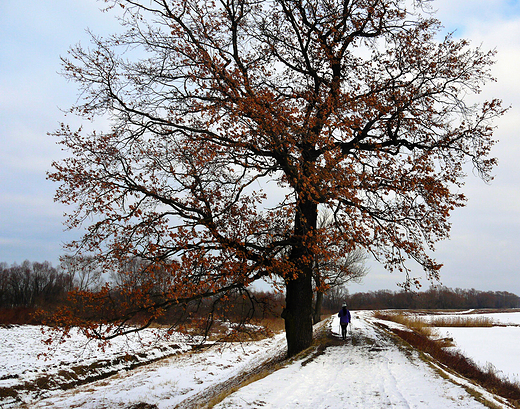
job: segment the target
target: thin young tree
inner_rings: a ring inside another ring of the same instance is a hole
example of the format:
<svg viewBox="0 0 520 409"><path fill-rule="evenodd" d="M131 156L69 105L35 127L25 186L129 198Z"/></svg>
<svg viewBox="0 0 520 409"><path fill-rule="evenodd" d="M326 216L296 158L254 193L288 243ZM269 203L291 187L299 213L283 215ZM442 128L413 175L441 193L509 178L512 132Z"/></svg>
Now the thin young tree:
<svg viewBox="0 0 520 409"><path fill-rule="evenodd" d="M147 261L148 279L141 288L120 289L130 301L116 307L106 328L118 334L126 332L118 325L144 309L153 320L171 306L207 297L220 296L261 279L282 278L286 294L285 321L289 356L312 344L313 267L316 256L333 263L358 247L372 253L390 270L402 270L410 283L407 259L420 263L429 279L437 278L440 266L430 255L436 241L449 237L449 213L466 202L460 190L468 161L486 182L496 161L490 157L493 129L491 121L504 112L497 100L471 104L466 101L489 79L494 55L449 36L438 40L440 24L425 11L426 0L408 8L402 0L107 0L109 5L122 10L123 33L106 38L92 36L91 49L76 45L63 61L65 77L78 83L82 97L72 111L86 118L104 117L111 122L109 130L87 133L64 125L55 133L71 157L55 164L48 178L59 183L57 200L74 206L67 222L71 228L86 224L84 237L70 244L71 249L94 255L111 270L136 257ZM100 292L79 294L83 311L102 305L113 290L106 285ZM332 211L333 229L317 227L318 207ZM168 281L153 286L154 271L168 272ZM70 315L70 321L87 327L100 324Z"/></svg>
<svg viewBox="0 0 520 409"><path fill-rule="evenodd" d="M315 266L314 277L314 282L316 287L314 297L313 323L318 323L321 319L322 307L325 295L330 291L338 287L345 287L352 283L361 283L363 278L369 273L369 269L365 264L369 256L362 250L356 249L346 254L339 262L330 263L318 261Z"/></svg>
<svg viewBox="0 0 520 409"><path fill-rule="evenodd" d="M356 248L337 259L331 260L322 257L318 254L315 261L313 277L315 287L314 296L313 323L318 323L321 319L322 307L325 295L330 291L338 287L344 287L351 283L360 283L364 277L368 274L369 268L365 265L368 258L368 254L364 249ZM334 221L331 212L324 212L319 215L317 225L319 229L334 229ZM335 246L338 244L332 241L331 246Z"/></svg>

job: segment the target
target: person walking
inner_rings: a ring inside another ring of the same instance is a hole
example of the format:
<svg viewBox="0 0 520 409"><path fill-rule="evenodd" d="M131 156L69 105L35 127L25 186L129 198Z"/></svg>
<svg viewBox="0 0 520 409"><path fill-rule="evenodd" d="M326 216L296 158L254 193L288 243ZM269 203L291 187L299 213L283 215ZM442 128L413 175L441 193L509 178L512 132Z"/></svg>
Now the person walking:
<svg viewBox="0 0 520 409"><path fill-rule="evenodd" d="M351 321L351 316L350 312L347 308L347 305L344 303L342 306L341 310L339 311L338 316L340 319L340 323L342 335L342 339L345 340L346 338L348 325Z"/></svg>

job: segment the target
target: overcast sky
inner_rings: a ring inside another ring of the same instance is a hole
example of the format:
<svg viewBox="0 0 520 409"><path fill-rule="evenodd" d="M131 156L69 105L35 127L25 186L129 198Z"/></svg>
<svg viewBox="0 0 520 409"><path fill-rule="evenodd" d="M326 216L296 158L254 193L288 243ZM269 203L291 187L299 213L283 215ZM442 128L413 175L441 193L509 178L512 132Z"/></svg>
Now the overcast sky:
<svg viewBox="0 0 520 409"><path fill-rule="evenodd" d="M110 13L100 13L101 2L93 0L24 0L22 8L19 2L0 0L0 262L19 263L26 259L33 261L49 260L56 266L64 242L78 236L78 232L64 232L63 221L64 208L52 200L56 185L46 180L46 172L51 169L51 162L64 157L53 137L47 136L64 120L74 125L80 125L74 117L64 117L60 109L65 110L75 102L77 95L75 86L59 76L61 56L65 56L69 47L78 42L87 43L86 27L95 33L107 34L118 30L118 24ZM469 199L468 205L453 214L451 239L438 245L435 257L443 263L442 284L452 287L510 291L520 295L520 275L518 271L520 247L520 139L517 134L520 126L520 0L437 0L432 3L447 31L455 31L455 36L469 38L473 45L498 50L494 74L498 80L484 88L483 98L499 97L512 108L506 116L497 122L496 138L500 141L492 152L499 160L494 181L488 186L472 173L468 175L464 191ZM398 290L396 283L402 281L402 276L387 273L375 264L370 263L371 271L362 284L351 286L351 292L384 289ZM413 275L422 276L418 268Z"/></svg>

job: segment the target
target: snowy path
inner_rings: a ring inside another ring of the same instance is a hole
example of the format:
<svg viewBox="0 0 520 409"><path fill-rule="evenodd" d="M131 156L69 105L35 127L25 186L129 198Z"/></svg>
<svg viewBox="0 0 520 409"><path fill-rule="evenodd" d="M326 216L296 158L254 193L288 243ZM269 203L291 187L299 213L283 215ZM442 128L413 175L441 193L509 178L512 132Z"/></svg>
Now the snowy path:
<svg viewBox="0 0 520 409"><path fill-rule="evenodd" d="M335 338L321 355L306 357L288 364L262 379L243 387L219 403L215 408L251 408L346 409L413 408L485 408L462 385L466 381L451 375L442 377L434 367L421 359L418 352L397 345L389 335L375 325L370 313L356 312L354 316L352 337L343 342ZM274 338L255 343L231 346L220 351L214 348L198 353L170 358L65 392L57 393L46 399L24 407L29 408L82 408L86 409L113 408L127 409L133 405L144 402L161 409L198 407L199 398L208 396L243 379L243 375L284 350L284 335L280 334ZM338 322L336 318L326 322L333 335L337 335ZM494 399L485 391L479 390L489 401ZM509 408L494 400L496 407Z"/></svg>
<svg viewBox="0 0 520 409"><path fill-rule="evenodd" d="M359 315L353 321L353 336L342 345L327 348L324 354L319 356L304 366L299 362L283 368L267 377L239 390L217 405L214 409L233 408L297 408L301 409L350 408L381 408L385 407L400 408L482 408L487 407L477 401L462 387L442 378L433 368L419 358L419 354L414 351L407 352L400 348L378 329ZM330 324L332 331L337 333L338 322L335 318Z"/></svg>

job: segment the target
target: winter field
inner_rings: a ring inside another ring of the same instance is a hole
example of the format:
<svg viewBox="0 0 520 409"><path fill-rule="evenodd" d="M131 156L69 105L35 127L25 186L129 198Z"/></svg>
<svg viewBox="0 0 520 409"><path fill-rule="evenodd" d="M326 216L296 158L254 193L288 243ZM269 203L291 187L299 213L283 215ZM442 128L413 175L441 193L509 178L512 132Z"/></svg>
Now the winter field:
<svg viewBox="0 0 520 409"><path fill-rule="evenodd" d="M151 331L134 338L120 339L103 352L77 334L48 353L47 359L37 355L48 352L38 327L18 326L0 329L0 408L141 408L193 408L216 404L214 408L379 408L383 407L404 408L509 408L507 402L460 377L410 347L398 342L381 328L371 312L357 311L353 313L352 333L344 343L338 337L338 320L334 316L317 325L315 331L327 338L327 342L313 351L289 361L282 361L285 350L284 334L260 341L247 343L214 345L208 348L192 349L196 340L179 336L166 342L157 340ZM483 366L492 364L501 375L517 380L520 366L520 312L488 314L501 327L439 328L439 334L453 338L457 348ZM443 316L473 317L477 314L468 312ZM425 319L434 319L428 315L421 315Z"/></svg>
<svg viewBox="0 0 520 409"><path fill-rule="evenodd" d="M477 318L488 319L497 325L490 327L461 327L439 328L440 336L453 338L457 348L466 356L472 359L481 366L493 365L502 376L506 377L515 382L520 382L520 312L494 313L483 313L475 314L470 311L462 314L470 317ZM445 317L452 317L456 318L461 317L461 314L441 314Z"/></svg>

